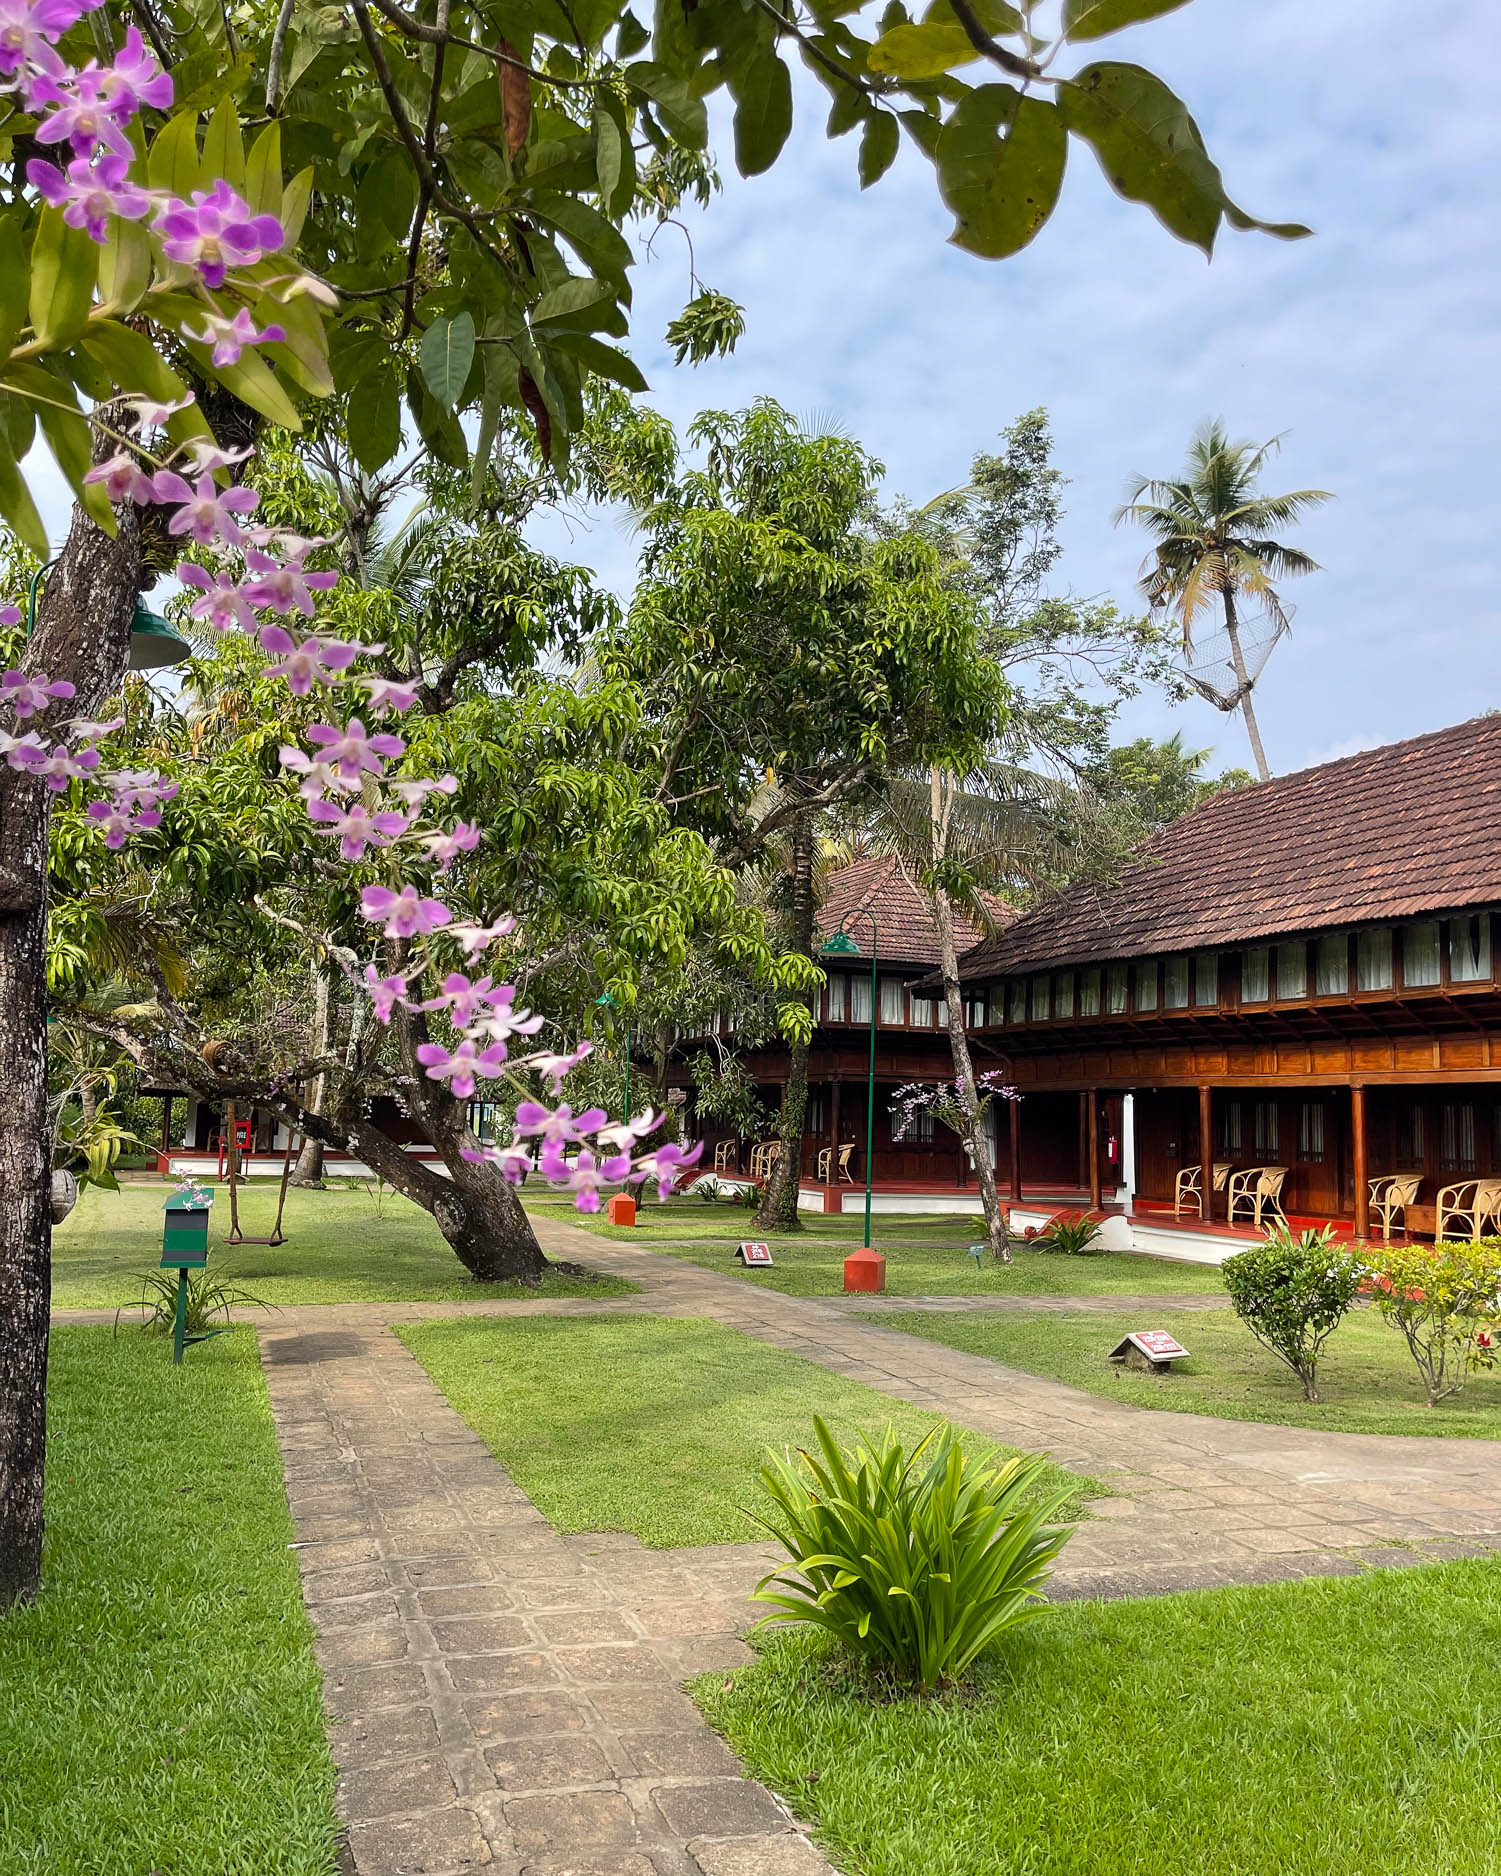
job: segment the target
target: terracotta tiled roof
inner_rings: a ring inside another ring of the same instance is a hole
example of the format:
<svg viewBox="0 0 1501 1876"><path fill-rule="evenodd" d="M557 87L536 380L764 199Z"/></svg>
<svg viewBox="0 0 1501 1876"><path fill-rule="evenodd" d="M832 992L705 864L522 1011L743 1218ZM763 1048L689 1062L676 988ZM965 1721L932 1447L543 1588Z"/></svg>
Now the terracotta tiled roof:
<svg viewBox="0 0 1501 1876"><path fill-rule="evenodd" d="M868 956L869 926L863 918L850 916L858 910L869 910L876 922L879 961L932 967L942 963L938 936L923 895L905 878L895 857L859 859L829 875L818 917L818 931L826 938L850 918L850 934ZM978 927L956 911L954 936L961 955L985 935ZM985 902L997 927L1016 916L1014 910L986 894Z"/></svg>
<svg viewBox="0 0 1501 1876"><path fill-rule="evenodd" d="M981 944L962 961L968 979L1014 970L1226 945L1249 939L1501 902L1501 713L1213 797L1144 846L1140 858L1112 888L1071 888Z"/></svg>

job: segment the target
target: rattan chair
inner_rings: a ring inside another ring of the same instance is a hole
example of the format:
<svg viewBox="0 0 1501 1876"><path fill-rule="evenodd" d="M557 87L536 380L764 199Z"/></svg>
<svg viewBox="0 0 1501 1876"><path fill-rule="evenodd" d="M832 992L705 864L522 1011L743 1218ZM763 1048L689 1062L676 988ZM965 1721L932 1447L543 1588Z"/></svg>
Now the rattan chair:
<svg viewBox="0 0 1501 1876"><path fill-rule="evenodd" d="M717 1143L714 1152L713 1168L715 1172L738 1171L740 1142L736 1139L727 1139Z"/></svg>
<svg viewBox="0 0 1501 1876"><path fill-rule="evenodd" d="M1369 1209L1380 1217L1384 1242L1390 1242L1393 1224L1400 1214L1405 1228L1405 1216L1407 1207L1414 1202L1423 1177L1422 1173L1377 1176L1369 1180Z"/></svg>
<svg viewBox="0 0 1501 1876"><path fill-rule="evenodd" d="M1285 1226L1288 1222L1279 1197L1288 1171L1287 1167L1251 1167L1232 1174L1228 1181L1227 1222L1235 1224L1237 1209L1242 1207L1250 1211L1256 1229L1262 1229L1265 1217L1269 1215Z"/></svg>
<svg viewBox="0 0 1501 1876"><path fill-rule="evenodd" d="M1464 1237L1472 1239L1481 1238L1487 1222L1501 1230L1501 1178L1477 1178L1458 1182L1440 1190L1437 1194L1435 1216L1435 1241L1442 1241L1451 1234L1446 1229L1451 1220L1462 1220L1466 1226Z"/></svg>
<svg viewBox="0 0 1501 1876"><path fill-rule="evenodd" d="M1174 1218L1181 1217L1182 1207L1191 1197L1196 1215L1203 1219L1204 1213L1200 1166L1194 1165L1180 1169L1175 1178ZM1232 1170L1230 1162L1214 1162L1212 1166L1213 1191L1217 1193L1225 1190Z"/></svg>

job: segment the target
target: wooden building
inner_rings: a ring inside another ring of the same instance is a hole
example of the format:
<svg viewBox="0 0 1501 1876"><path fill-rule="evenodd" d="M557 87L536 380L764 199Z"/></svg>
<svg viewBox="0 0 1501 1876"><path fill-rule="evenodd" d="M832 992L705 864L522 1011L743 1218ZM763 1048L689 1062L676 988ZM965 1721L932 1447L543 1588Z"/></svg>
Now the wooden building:
<svg viewBox="0 0 1501 1876"><path fill-rule="evenodd" d="M961 967L975 1040L1006 1060L1020 1093L1020 1160L1006 1168L1013 1194L1054 1175L1054 1162L1082 1137L1082 1168L1097 1203L1115 1182L1107 1155L1116 1139L1137 1209L1171 1208L1178 1173L1194 1165L1207 1192L1216 1166L1285 1168L1282 1202L1292 1218L1345 1221L1366 1235L1370 1179L1400 1172L1422 1176L1407 1228L1432 1232L1438 1190L1501 1173L1501 996L1496 979L1501 907L1501 715L1493 715L1213 798L1154 840L1113 888L1073 888L967 953ZM1045 1162L1028 1155L1046 1114L1057 1133Z"/></svg>

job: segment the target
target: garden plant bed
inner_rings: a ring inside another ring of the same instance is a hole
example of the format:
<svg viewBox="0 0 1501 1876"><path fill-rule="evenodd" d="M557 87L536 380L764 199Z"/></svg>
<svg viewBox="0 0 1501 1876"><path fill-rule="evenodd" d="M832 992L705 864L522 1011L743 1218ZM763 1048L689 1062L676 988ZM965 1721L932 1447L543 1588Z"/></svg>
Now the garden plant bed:
<svg viewBox="0 0 1501 1876"><path fill-rule="evenodd" d="M812 1437L812 1416L820 1413L844 1439L891 1424L912 1441L936 1425L935 1416L718 1324L693 1318L631 1317L450 1320L403 1326L396 1331L454 1406L546 1516L562 1531L625 1531L651 1546L672 1547L765 1539L751 1511L763 1501L757 1475L764 1449L806 1444ZM1079 1478L1074 1507L1103 1491L1094 1481ZM1054 1468L1046 1484L1050 1489L1073 1476Z"/></svg>
<svg viewBox="0 0 1501 1876"><path fill-rule="evenodd" d="M1319 1404L1308 1403L1293 1373L1258 1343L1228 1307L1222 1311L1143 1314L1014 1315L903 1312L871 1317L886 1326L1084 1389L1107 1399L1148 1408L1350 1432L1501 1439L1501 1372L1474 1372L1460 1395L1429 1408L1415 1365L1399 1332L1367 1308L1355 1308L1326 1343L1318 1368ZM1166 1329L1191 1352L1167 1374L1138 1373L1108 1360L1109 1351L1124 1335L1141 1328Z"/></svg>
<svg viewBox="0 0 1501 1876"><path fill-rule="evenodd" d="M170 1338L95 1327L54 1328L49 1415L47 1542L40 1598L0 1619L0 1867L10 1876L215 1876L235 1870L262 1876L331 1876L336 1863L333 1773L324 1736L320 1680L299 1587L281 1465L253 1335L240 1330L191 1350L182 1369L172 1370Z"/></svg>
<svg viewBox="0 0 1501 1876"><path fill-rule="evenodd" d="M967 1690L926 1701L877 1696L806 1630L769 1642L756 1665L697 1681L695 1697L749 1767L817 1828L833 1859L865 1876L968 1876L999 1870L1018 1876L1154 1876L1200 1871L1218 1876L1459 1876L1493 1867L1495 1784L1494 1712L1469 1670L1501 1648L1501 1564L1466 1560L1411 1571L1058 1608L1006 1639Z"/></svg>
<svg viewBox="0 0 1501 1876"><path fill-rule="evenodd" d="M516 1283L478 1283L467 1275L429 1214L400 1195L388 1192L379 1206L368 1189L288 1190L284 1223L287 1241L278 1246L224 1243L230 1221L227 1188L213 1184L209 1271L273 1304L623 1295L635 1287L623 1279L552 1272L535 1289ZM53 1308L114 1308L140 1295L139 1275L159 1264L163 1206L172 1184L126 1184L118 1194L87 1189L73 1214L53 1233ZM249 1235L269 1235L277 1198L273 1184L238 1192L241 1227Z"/></svg>

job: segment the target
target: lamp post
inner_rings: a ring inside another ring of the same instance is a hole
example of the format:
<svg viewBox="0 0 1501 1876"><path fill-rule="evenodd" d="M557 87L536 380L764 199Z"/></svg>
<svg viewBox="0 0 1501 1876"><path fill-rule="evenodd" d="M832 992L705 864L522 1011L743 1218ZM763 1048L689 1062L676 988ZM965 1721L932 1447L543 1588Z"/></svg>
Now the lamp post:
<svg viewBox="0 0 1501 1876"><path fill-rule="evenodd" d="M161 615L150 610L138 598L132 616L127 668L131 670L159 669L182 664L191 654L191 646L175 632L170 622ZM29 584L26 635L28 641L34 633L40 584L57 562L55 557L36 570Z"/></svg>
<svg viewBox="0 0 1501 1876"><path fill-rule="evenodd" d="M872 1250L873 1128L874 1124L878 930L876 919L867 907L859 907L849 914L822 948L822 956L856 957L862 954L847 928L851 918L862 917L869 922L871 966L865 1174L865 1219L863 1248L844 1261L844 1288L846 1292L882 1292L885 1286L885 1256Z"/></svg>
<svg viewBox="0 0 1501 1876"><path fill-rule="evenodd" d="M624 1119L629 1120L631 1111L631 1067L632 1027L628 1022L625 1031ZM606 1007L617 1010L620 1006L608 991L595 999L596 1007Z"/></svg>

